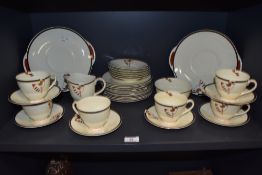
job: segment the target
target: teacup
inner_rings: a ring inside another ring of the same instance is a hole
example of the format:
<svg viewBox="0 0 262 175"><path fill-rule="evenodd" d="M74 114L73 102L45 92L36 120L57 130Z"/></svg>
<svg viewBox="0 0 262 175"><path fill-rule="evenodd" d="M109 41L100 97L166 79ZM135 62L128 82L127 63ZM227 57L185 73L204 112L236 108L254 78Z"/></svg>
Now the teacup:
<svg viewBox="0 0 262 175"><path fill-rule="evenodd" d="M216 72L215 81L216 86L217 90L222 97L229 99L235 99L241 96L252 92L256 89L257 85L257 84L256 80L252 79L250 79L250 75L244 72L237 70L225 69L221 69ZM247 89L247 86L251 85L249 84L253 84L253 86L251 89Z"/></svg>
<svg viewBox="0 0 262 175"><path fill-rule="evenodd" d="M93 75L89 75L80 73L72 73L68 74L65 74L64 77L66 82L67 82L69 90L71 95L74 100L79 100L85 97L98 95L103 92L106 86L106 84L105 80L101 78L97 78ZM99 81L103 83L103 86L99 91L95 92L95 87L97 83Z"/></svg>
<svg viewBox="0 0 262 175"><path fill-rule="evenodd" d="M92 129L95 129L100 128L104 126L108 120L110 112L110 106L111 102L109 98L101 96L89 96L91 97L86 97L78 101L74 101L72 105L72 107L76 114L80 116L86 126Z"/></svg>
<svg viewBox="0 0 262 175"><path fill-rule="evenodd" d="M166 92L158 92L154 97L155 103L155 107L159 117L164 121L167 122L175 122L182 116L187 113L191 111L191 110L194 106L194 101L190 99L187 98L186 95L180 94L179 92L173 91L168 91ZM188 104L190 104L189 108L188 105Z"/></svg>
<svg viewBox="0 0 262 175"><path fill-rule="evenodd" d="M31 101L37 101L41 100L46 96L48 92L56 83L56 78L54 78L54 79L51 85L50 86L51 80L51 76L49 73L41 71L33 71L31 72L24 72L17 75L16 78L18 86L24 95Z"/></svg>
<svg viewBox="0 0 262 175"><path fill-rule="evenodd" d="M250 105L249 104L243 105L247 107L242 110L240 110L244 107L241 105L236 105L228 104L220 102L213 100L211 100L211 108L215 116L219 118L220 119L225 120L229 120L235 117L243 115L247 113L250 109Z"/></svg>
<svg viewBox="0 0 262 175"><path fill-rule="evenodd" d="M47 119L50 115L51 114L52 106L53 106L52 101L47 101L49 102L45 102L40 104L34 105L30 105L22 106L22 107L24 111L30 119L34 120L35 121L39 121Z"/></svg>
<svg viewBox="0 0 262 175"><path fill-rule="evenodd" d="M164 78L158 79L155 83L156 91L157 93L163 91L176 91L189 97L190 93L191 93L192 87L190 83L184 80L176 78L170 77L166 77L168 78Z"/></svg>

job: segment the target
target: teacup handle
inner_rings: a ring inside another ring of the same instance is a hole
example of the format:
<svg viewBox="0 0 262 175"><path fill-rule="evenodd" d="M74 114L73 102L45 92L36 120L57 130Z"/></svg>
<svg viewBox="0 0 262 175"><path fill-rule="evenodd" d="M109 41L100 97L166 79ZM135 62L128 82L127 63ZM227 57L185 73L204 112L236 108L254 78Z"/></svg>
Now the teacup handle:
<svg viewBox="0 0 262 175"><path fill-rule="evenodd" d="M181 114L181 116L191 111L194 106L194 101L191 99L190 98L187 102L186 106L190 103L191 104L189 108L185 108L187 109Z"/></svg>
<svg viewBox="0 0 262 175"><path fill-rule="evenodd" d="M75 113L80 116L78 110L76 108L76 102L75 100L72 104L72 107Z"/></svg>
<svg viewBox="0 0 262 175"><path fill-rule="evenodd" d="M247 110L246 108L243 112L239 112L235 114L231 117L229 118L231 119L245 114L250 110L250 105L249 104L245 105L247 106Z"/></svg>
<svg viewBox="0 0 262 175"><path fill-rule="evenodd" d="M102 78L98 77L100 78L98 78L95 80L95 84L97 84L98 81L101 81L103 83L103 87L98 91L94 93L94 96L98 95L104 91L106 87L106 81Z"/></svg>
<svg viewBox="0 0 262 175"><path fill-rule="evenodd" d="M53 88L56 84L56 76L54 76L53 82L51 84L48 89L48 91Z"/></svg>
<svg viewBox="0 0 262 175"><path fill-rule="evenodd" d="M257 88L257 84L256 80L252 79L251 78L248 82L248 86L247 84L248 87L251 83L255 85L252 87L252 88L241 93L241 96L252 92Z"/></svg>

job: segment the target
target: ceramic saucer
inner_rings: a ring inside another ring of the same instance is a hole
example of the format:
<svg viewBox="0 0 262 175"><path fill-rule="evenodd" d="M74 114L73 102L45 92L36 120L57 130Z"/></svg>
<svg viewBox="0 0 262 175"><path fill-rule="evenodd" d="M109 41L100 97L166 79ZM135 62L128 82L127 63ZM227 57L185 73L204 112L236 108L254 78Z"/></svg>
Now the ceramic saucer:
<svg viewBox="0 0 262 175"><path fill-rule="evenodd" d="M22 110L16 115L15 120L16 124L21 127L26 128L37 128L45 126L52 124L56 122L60 119L62 118L64 112L63 107L57 104L53 104L53 107L51 112L50 117L44 120L39 121L35 121L31 119L27 116L23 110Z"/></svg>
<svg viewBox="0 0 262 175"><path fill-rule="evenodd" d="M108 134L114 131L120 127L121 123L121 119L119 114L112 110L110 110L110 113L109 118L107 122L103 127L96 129L91 129L86 126L83 121L76 113L69 123L69 125L72 131L80 135L85 136L100 136Z"/></svg>
<svg viewBox="0 0 262 175"><path fill-rule="evenodd" d="M189 112L185 114L175 122L164 122L164 121L160 119L156 111L155 106L153 106L148 109L145 110L144 115L145 113L145 118L148 122L157 127L165 129L182 129L187 127L191 125L195 121L194 116L192 112Z"/></svg>
<svg viewBox="0 0 262 175"><path fill-rule="evenodd" d="M229 120L222 120L214 116L214 115L211 108L210 103L203 104L200 108L199 112L202 117L206 120L214 124L222 126L231 127L236 127L244 125L248 123L249 122L249 118L247 114L242 115L231 119Z"/></svg>
<svg viewBox="0 0 262 175"><path fill-rule="evenodd" d="M27 105L32 105L41 103L49 101L53 99L59 95L61 91L59 87L55 86L54 87L50 89L46 96L42 99L38 101L31 101L26 97L24 95L21 90L18 90L12 93L9 98L9 101L14 104L26 106Z"/></svg>
<svg viewBox="0 0 262 175"><path fill-rule="evenodd" d="M249 93L241 96L235 99L227 99L223 97L222 98L216 88L215 84L210 84L206 86L202 89L202 90L204 94L208 96L210 98L223 103L230 104L239 105L248 104L254 102L256 99L256 95L253 93Z"/></svg>

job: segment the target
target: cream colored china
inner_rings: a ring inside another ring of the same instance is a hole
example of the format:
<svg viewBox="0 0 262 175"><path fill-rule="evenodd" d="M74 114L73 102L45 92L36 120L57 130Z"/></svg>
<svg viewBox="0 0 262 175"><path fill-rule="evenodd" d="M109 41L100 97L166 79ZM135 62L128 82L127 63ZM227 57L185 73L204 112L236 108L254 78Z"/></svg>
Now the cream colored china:
<svg viewBox="0 0 262 175"><path fill-rule="evenodd" d="M180 129L185 128L193 124L194 120L194 117L192 112L189 112L183 115L175 122L166 122L161 119L156 111L155 106L153 106L148 109L145 110L144 115L145 113L145 118L148 122L157 127L165 129Z"/></svg>
<svg viewBox="0 0 262 175"><path fill-rule="evenodd" d="M220 119L225 120L229 120L235 117L238 117L243 115L247 113L250 109L250 105L246 105L244 106L248 107L243 110L241 110L242 106L240 105L232 105L224 103L219 102L214 100L211 100L210 104L211 106L212 112L213 110L214 115Z"/></svg>
<svg viewBox="0 0 262 175"><path fill-rule="evenodd" d="M161 119L166 122L175 122L183 115L191 111L191 110L194 106L194 101L191 99L186 99L188 98L184 95L174 91L168 91L166 92L160 92L156 94L155 94L154 98L155 102L155 107L158 114ZM190 105L190 107L186 107L189 103Z"/></svg>
<svg viewBox="0 0 262 175"><path fill-rule="evenodd" d="M186 95L188 98L191 92L192 88L192 87L190 83L184 80L176 78L168 77L167 78L163 78L159 79L155 82L156 92L165 91L176 91L181 93L182 94Z"/></svg>
<svg viewBox="0 0 262 175"><path fill-rule="evenodd" d="M123 86L136 85L140 86L138 85L144 84L150 81L151 81L151 75L147 76L146 75L143 79L137 80L133 80L127 79L124 81L116 79L111 76L110 72L106 72L102 77L109 85L116 85Z"/></svg>
<svg viewBox="0 0 262 175"><path fill-rule="evenodd" d="M222 120L215 116L211 108L210 103L203 104L200 108L199 112L202 117L206 120L214 124L222 126L231 127L236 127L244 125L248 123L249 122L249 118L247 114L242 115L238 117L235 117L229 120Z"/></svg>
<svg viewBox="0 0 262 175"><path fill-rule="evenodd" d="M238 70L226 69L221 69L216 72L215 81L216 86L217 90L222 97L229 99L235 99L241 96L252 92L256 89L257 85L257 84L256 80L252 79L250 79L250 75L244 72ZM252 88L248 90L247 87L251 84L253 84Z"/></svg>
<svg viewBox="0 0 262 175"><path fill-rule="evenodd" d="M220 102L229 104L238 105L242 105L251 103L255 101L256 97L254 93L249 93L245 95L243 95L235 99L228 99L221 96L220 95L217 90L215 84L211 84L206 86L202 89L202 90L204 94L208 96L210 98Z"/></svg>
<svg viewBox="0 0 262 175"><path fill-rule="evenodd" d="M30 105L22 106L23 109L27 116L31 119L35 121L39 121L47 119L50 115L52 109L53 103L52 105L52 101L47 101L49 102L45 102L40 104L34 105Z"/></svg>
<svg viewBox="0 0 262 175"><path fill-rule="evenodd" d="M34 71L32 72L25 72L21 73L16 76L17 83L20 89L27 98L31 101L39 101L43 99L47 94L50 89L56 84L56 77L50 86L51 78L51 77L49 73L41 71Z"/></svg>
<svg viewBox="0 0 262 175"><path fill-rule="evenodd" d="M127 70L131 71L148 69L148 67L147 63L144 62L139 60L127 58L123 58L121 59L115 59L110 61L108 65L109 65L109 70L110 68L110 67L126 70Z"/></svg>
<svg viewBox="0 0 262 175"><path fill-rule="evenodd" d="M215 73L218 70L223 68L236 69L241 70L240 60L238 56L236 48L231 40L224 34L213 30L205 29L192 32L182 39L177 45L176 49L172 52L170 57L170 61L173 66L172 69L175 77L186 80L190 82L192 86L192 93L198 95L202 95L201 87L211 83L214 81Z"/></svg>
<svg viewBox="0 0 262 175"><path fill-rule="evenodd" d="M96 78L96 77L92 75L88 75L80 73L72 73L64 75L64 77L68 85L69 90L71 95L74 100L79 100L85 97L91 96L95 95L94 96L98 95L103 92L106 87L106 83L104 79L100 78ZM98 82L102 82L103 86L99 91L95 92L95 87Z"/></svg>
<svg viewBox="0 0 262 175"><path fill-rule="evenodd" d="M35 101L31 101L27 98L24 95L21 90L18 90L12 93L9 98L9 101L14 104L19 105L32 105L40 103L43 103L51 100L58 96L61 92L60 88L59 88L56 86L55 86L49 90L46 96L42 99L36 102Z"/></svg>
<svg viewBox="0 0 262 175"><path fill-rule="evenodd" d="M24 111L25 110L22 110L16 115L15 120L16 124L21 127L26 128L37 128L45 126L52 124L56 122L60 119L62 118L64 112L63 107L57 104L53 104L52 110L50 116L44 120L38 121L33 120L28 116L26 114Z"/></svg>
<svg viewBox="0 0 262 175"><path fill-rule="evenodd" d="M119 128L121 124L121 120L120 115L116 112L112 110L110 110L108 121L103 127L96 129L91 129L86 126L83 121L82 118L77 115L74 115L74 116L69 123L69 125L72 131L80 135L85 136L100 136L105 135L111 133Z"/></svg>
<svg viewBox="0 0 262 175"><path fill-rule="evenodd" d="M107 97L99 96L89 96L91 97L86 97L78 101L74 101L72 105L72 107L76 114L80 116L85 124L85 125L91 129L96 129L104 126L108 120L108 119L110 112L110 107L111 101Z"/></svg>
<svg viewBox="0 0 262 175"><path fill-rule="evenodd" d="M64 81L63 75L69 72L79 72L87 74L91 71L95 56L95 51L92 45L83 38L80 34L73 30L68 28L62 27L51 27L45 29L41 31L33 38L28 46L27 51L27 58L28 68L33 71L38 70L44 70L55 75L58 81L58 85L62 91L67 91L66 87L66 83Z"/></svg>

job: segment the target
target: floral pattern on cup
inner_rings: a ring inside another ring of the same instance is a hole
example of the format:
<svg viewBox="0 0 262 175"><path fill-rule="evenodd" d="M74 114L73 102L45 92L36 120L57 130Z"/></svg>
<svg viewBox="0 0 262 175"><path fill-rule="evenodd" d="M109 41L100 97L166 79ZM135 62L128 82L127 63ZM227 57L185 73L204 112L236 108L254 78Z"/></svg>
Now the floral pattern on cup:
<svg viewBox="0 0 262 175"><path fill-rule="evenodd" d="M45 85L45 81L43 80L41 80L37 83L33 83L32 85L33 89L37 92L43 93L44 85Z"/></svg>
<svg viewBox="0 0 262 175"><path fill-rule="evenodd" d="M216 110L222 114L227 110L228 106L228 105L221 103L215 103Z"/></svg>
<svg viewBox="0 0 262 175"><path fill-rule="evenodd" d="M177 107L170 107L172 108L167 109L169 108L165 109L164 110L167 116L171 117L169 118L174 118L176 114L177 110L178 112Z"/></svg>
<svg viewBox="0 0 262 175"><path fill-rule="evenodd" d="M234 84L235 86L234 82L227 81L229 82L223 82L219 83L221 84L222 91L223 90L225 93L230 94L231 90L232 88L233 90Z"/></svg>

